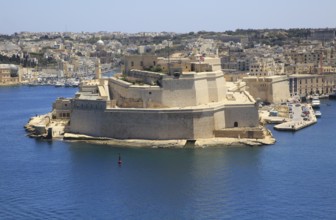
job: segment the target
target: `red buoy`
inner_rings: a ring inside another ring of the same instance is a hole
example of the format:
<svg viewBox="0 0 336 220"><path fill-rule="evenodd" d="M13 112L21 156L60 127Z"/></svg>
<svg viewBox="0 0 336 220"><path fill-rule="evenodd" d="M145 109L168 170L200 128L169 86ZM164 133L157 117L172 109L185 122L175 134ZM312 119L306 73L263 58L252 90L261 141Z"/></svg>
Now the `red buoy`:
<svg viewBox="0 0 336 220"><path fill-rule="evenodd" d="M121 165L122 163L121 157L119 153L118 165Z"/></svg>

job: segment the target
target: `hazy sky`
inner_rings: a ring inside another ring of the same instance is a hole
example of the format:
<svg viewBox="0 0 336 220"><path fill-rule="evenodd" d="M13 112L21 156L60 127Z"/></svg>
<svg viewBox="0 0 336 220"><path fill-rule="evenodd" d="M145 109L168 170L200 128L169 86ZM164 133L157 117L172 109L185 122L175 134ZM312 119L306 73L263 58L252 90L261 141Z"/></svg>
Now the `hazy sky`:
<svg viewBox="0 0 336 220"><path fill-rule="evenodd" d="M82 0L0 0L1 11L0 16L0 33L10 34L22 31L40 32L47 31L68 31L79 32L83 31L94 32L98 31L145 32L152 32L169 31L182 33L201 30L212 31L220 31L251 28L255 29L266 28L326 28L336 28L336 0L172 0L168 1L154 0L96 0L92 1Z"/></svg>

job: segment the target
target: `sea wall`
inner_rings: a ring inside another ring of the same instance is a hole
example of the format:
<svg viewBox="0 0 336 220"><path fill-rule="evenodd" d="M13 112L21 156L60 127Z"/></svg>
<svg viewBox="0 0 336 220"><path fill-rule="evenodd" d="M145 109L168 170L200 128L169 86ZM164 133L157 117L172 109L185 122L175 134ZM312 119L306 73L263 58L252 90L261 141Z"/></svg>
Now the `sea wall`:
<svg viewBox="0 0 336 220"><path fill-rule="evenodd" d="M232 105L224 106L223 104L216 107L210 107L181 109L177 108L163 109L146 109L124 108L116 108L106 109L101 102L75 100L74 103L70 123L70 132L94 136L117 138L118 139L154 139L158 140L181 139L189 139L210 138L214 137L213 131L225 128L238 127L254 127L258 125L258 116L257 112L253 113L250 111L257 111L254 105ZM92 102L96 104L84 104Z"/></svg>
<svg viewBox="0 0 336 220"><path fill-rule="evenodd" d="M161 140L172 139L195 139L194 130L194 119L197 112L193 113L192 111L163 111L124 109L110 109L103 111L74 109L71 117L70 132L84 134L93 136L108 137L120 139L157 139ZM212 130L203 133L202 136L207 137L212 137Z"/></svg>

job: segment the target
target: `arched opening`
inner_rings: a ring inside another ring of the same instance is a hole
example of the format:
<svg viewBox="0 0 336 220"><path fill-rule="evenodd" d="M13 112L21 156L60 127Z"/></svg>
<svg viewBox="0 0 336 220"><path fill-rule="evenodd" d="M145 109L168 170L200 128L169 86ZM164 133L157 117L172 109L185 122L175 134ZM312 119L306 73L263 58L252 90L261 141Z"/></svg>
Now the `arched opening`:
<svg viewBox="0 0 336 220"><path fill-rule="evenodd" d="M234 122L234 127L238 127L238 122Z"/></svg>

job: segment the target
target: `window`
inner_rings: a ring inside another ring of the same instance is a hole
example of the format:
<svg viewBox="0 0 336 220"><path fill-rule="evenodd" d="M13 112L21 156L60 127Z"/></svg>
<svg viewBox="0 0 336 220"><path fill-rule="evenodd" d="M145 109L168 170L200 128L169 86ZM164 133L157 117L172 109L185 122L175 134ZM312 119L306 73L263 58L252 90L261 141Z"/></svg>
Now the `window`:
<svg viewBox="0 0 336 220"><path fill-rule="evenodd" d="M234 127L238 127L238 122L234 122Z"/></svg>
<svg viewBox="0 0 336 220"><path fill-rule="evenodd" d="M133 67L134 66L134 62L132 60L131 62L131 66Z"/></svg>

